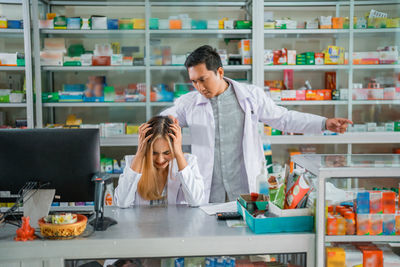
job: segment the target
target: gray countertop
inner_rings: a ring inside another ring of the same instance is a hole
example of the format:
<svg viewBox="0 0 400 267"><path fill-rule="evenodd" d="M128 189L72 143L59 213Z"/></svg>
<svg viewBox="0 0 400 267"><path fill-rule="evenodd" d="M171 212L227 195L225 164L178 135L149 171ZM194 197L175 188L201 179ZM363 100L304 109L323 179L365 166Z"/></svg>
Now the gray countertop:
<svg viewBox="0 0 400 267"><path fill-rule="evenodd" d="M215 216L210 216L198 208L192 208L184 206L171 206L167 207L136 207L127 209L111 208L106 208L105 216L112 217L118 221L117 225L112 226L104 232L96 232L88 237L80 237L70 240L38 240L26 242L13 242L16 227L9 225L0 228L0 259L6 260L43 259L55 260L64 259L104 258L127 257L161 257L184 256L229 255L235 255L300 252L307 252L314 256L314 234L309 233L256 235L248 228L233 228L227 227L226 222L216 220Z"/></svg>

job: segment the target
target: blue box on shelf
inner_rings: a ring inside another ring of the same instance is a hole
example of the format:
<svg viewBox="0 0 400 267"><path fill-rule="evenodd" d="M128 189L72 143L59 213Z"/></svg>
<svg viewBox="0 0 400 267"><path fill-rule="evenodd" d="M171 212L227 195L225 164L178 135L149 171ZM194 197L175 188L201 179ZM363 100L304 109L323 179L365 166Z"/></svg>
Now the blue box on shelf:
<svg viewBox="0 0 400 267"><path fill-rule="evenodd" d="M150 18L149 24L149 28L152 29L159 29L159 19L157 18Z"/></svg>
<svg viewBox="0 0 400 267"><path fill-rule="evenodd" d="M11 29L19 29L23 28L23 21L21 20L8 20L8 22L7 27Z"/></svg>
<svg viewBox="0 0 400 267"><path fill-rule="evenodd" d="M207 21L205 20L192 20L191 24L191 28L194 29L207 29Z"/></svg>
<svg viewBox="0 0 400 267"><path fill-rule="evenodd" d="M85 91L85 85L83 84L63 84L63 91L66 92L81 92Z"/></svg>
<svg viewBox="0 0 400 267"><path fill-rule="evenodd" d="M237 202L237 207L238 213L240 213L248 226L256 234L268 233L291 232L312 232L314 228L314 216L304 216L282 217L254 218L245 208L238 200Z"/></svg>
<svg viewBox="0 0 400 267"><path fill-rule="evenodd" d="M118 30L119 28L119 26L118 19L108 19L107 22L107 28L110 30Z"/></svg>
<svg viewBox="0 0 400 267"><path fill-rule="evenodd" d="M80 29L81 27L81 18L79 17L69 17L66 19L67 23L67 29Z"/></svg>
<svg viewBox="0 0 400 267"><path fill-rule="evenodd" d="M104 102L104 96L100 97L88 97L84 96L83 99L84 102Z"/></svg>

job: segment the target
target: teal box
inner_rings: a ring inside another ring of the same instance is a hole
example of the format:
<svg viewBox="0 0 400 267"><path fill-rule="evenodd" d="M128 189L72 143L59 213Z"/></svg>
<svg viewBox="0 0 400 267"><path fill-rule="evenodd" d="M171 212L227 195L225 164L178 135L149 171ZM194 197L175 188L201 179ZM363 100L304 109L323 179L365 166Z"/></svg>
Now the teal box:
<svg viewBox="0 0 400 267"><path fill-rule="evenodd" d="M314 216L307 216L285 217L276 217L258 218L254 218L237 200L237 207L238 213L240 213L248 226L256 234L270 233L291 232L312 232L314 228Z"/></svg>
<svg viewBox="0 0 400 267"><path fill-rule="evenodd" d="M191 28L194 29L207 29L207 21L205 20L192 20L191 24Z"/></svg>
<svg viewBox="0 0 400 267"><path fill-rule="evenodd" d="M149 24L149 28L152 29L159 29L159 19L157 18L150 18Z"/></svg>

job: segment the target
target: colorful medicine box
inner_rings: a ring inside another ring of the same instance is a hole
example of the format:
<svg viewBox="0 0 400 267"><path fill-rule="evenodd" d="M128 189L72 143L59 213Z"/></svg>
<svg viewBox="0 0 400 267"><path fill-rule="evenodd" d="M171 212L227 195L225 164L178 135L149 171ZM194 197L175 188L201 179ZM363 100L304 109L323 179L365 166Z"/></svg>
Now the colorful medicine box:
<svg viewBox="0 0 400 267"><path fill-rule="evenodd" d="M357 197L355 201L356 213L359 214L369 214L370 212L370 193L368 192L358 192L357 195Z"/></svg>
<svg viewBox="0 0 400 267"><path fill-rule="evenodd" d="M382 192L378 191L373 191L369 193L370 197L370 212L371 214L375 214L382 213ZM375 127L376 129L376 124Z"/></svg>

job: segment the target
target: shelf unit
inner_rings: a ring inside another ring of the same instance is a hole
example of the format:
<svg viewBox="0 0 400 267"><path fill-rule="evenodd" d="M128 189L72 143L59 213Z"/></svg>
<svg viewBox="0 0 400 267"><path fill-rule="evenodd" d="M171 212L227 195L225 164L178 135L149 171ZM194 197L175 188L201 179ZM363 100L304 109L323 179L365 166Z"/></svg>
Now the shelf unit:
<svg viewBox="0 0 400 267"><path fill-rule="evenodd" d="M149 94L152 80L152 76L157 76L158 71L168 72L173 71L185 72L184 66L152 66L148 60L144 66L107 66L101 67L89 66L75 67L53 66L41 66L39 57L40 49L40 39L44 36L72 38L121 38L122 36L142 38L145 43L145 47L150 47L150 39L155 38L176 38L180 39L189 38L251 38L253 42L253 65L233 65L223 66L227 73L246 73L247 77L251 77L251 82L261 87L264 85L264 75L269 72L274 73L287 69L302 72L339 71L348 77L349 96L352 94L352 83L355 70L398 70L400 65L353 65L350 57L348 65L306 65L264 66L263 59L260 55L264 49L265 38L299 38L303 39L324 38L348 38L349 58L354 50L353 46L355 38L366 35L391 35L400 33L400 28L370 29L353 29L353 23L351 19L349 29L263 29L264 7L308 7L315 6L336 8L336 15L340 16L339 12L341 7L347 7L351 18L357 6L366 5L374 5L399 4L397 0L371 1L358 1L354 0L338 1L250 1L222 1L215 2L171 1L153 1L147 0L137 1L48 1L32 0L33 43L34 47L33 51L35 63L35 77L41 77L41 72L52 73L86 72L90 74L98 72L144 72L146 84L146 102L135 103L41 103L41 98L38 98L35 104L36 116L36 127L43 127L43 110L50 108L86 107L90 108L101 107L135 107L145 111L146 120L153 115L153 107L167 107L173 104L169 102L151 102ZM83 6L118 7L131 6L144 8L146 22L151 16L152 8L159 7L218 7L240 7L251 13L254 27L250 30L151 30L147 24L145 30L70 30L38 29L39 12L38 7L39 1L50 11L52 7L63 6ZM380 133L374 134L367 133L367 138L363 139L364 133L351 133L351 137L345 135L335 136L320 136L308 141L307 136L287 136L271 137L272 142L276 144L288 142L295 144L301 144L307 142L325 144L334 142L336 144L348 144L348 152L352 152L352 144L360 143L353 139L365 140L372 143L389 142L398 143L395 132L383 142ZM278 101L277 104L295 109L307 106L333 106L339 109L347 108L349 119L352 119L353 107L361 105L399 105L400 100L378 100L362 101L349 99L337 101ZM42 79L35 79L36 94L40 96L42 88ZM0 34L21 34L21 30L0 30ZM150 57L150 49L146 49L145 59ZM0 67L0 70L10 70L14 67ZM22 71L26 68L16 67L15 71ZM17 0L5 2L23 3ZM31 114L33 118L33 110Z"/></svg>
<svg viewBox="0 0 400 267"><path fill-rule="evenodd" d="M305 169L315 175L317 180L316 190L317 194L316 203L316 266L325 266L325 242L391 242L400 243L400 236L325 236L325 183L330 178L338 178L342 179L353 178L372 178L377 179L385 177L399 178L400 168L400 155L382 155L376 154L374 155L295 155L292 159L295 165ZM329 158L333 156L344 157L343 162L344 166L338 167L331 167L332 164ZM379 163L372 164L372 161L378 161Z"/></svg>
<svg viewBox="0 0 400 267"><path fill-rule="evenodd" d="M35 71L36 77L41 77L40 72L44 71L48 73L65 72L78 72L83 71L92 73L96 72L113 71L142 72L145 74L146 92L146 101L142 103L63 103L41 103L41 99L36 100L36 127L43 127L43 108L74 107L121 107L126 106L144 108L147 120L153 116L152 107L167 107L173 103L159 103L150 101L150 91L152 75L157 75L157 71L185 71L185 66L151 66L150 60L146 60L150 58L150 49L145 50L145 66L107 66L103 67L85 66L74 67L54 66L41 66L39 54L41 49L40 44L40 40L43 36L73 38L120 38L123 36L137 36L143 40L146 48L150 48L150 39L155 38L214 38L251 38L252 30L242 30L238 29L230 30L150 30L148 23L146 24L145 30L71 30L41 29L35 29L38 25L34 25L34 36ZM150 1L147 0L139 2L122 1L118 2L96 1L41 1L49 12L55 6L135 6L144 8L145 12L144 17L147 22L151 16L152 7L156 7L165 6L169 7L176 6L186 6L237 7L248 8L245 1L194 2L186 1L188 2ZM227 72L243 72L249 76L252 69L252 65L233 65L223 67ZM33 21L37 24L39 17L39 12L38 5L40 0L33 0ZM37 79L35 86L37 95L41 95L42 83L42 79Z"/></svg>
<svg viewBox="0 0 400 267"><path fill-rule="evenodd" d="M347 76L348 84L341 88L349 88L348 94L350 99L337 101L278 101L277 104L285 106L291 106L295 111L298 107L309 106L315 106L319 105L324 106L334 105L335 116L337 111L346 108L348 119L353 120L353 107L361 105L368 105L372 106L381 105L398 105L400 100L375 100L363 101L351 99L352 93L352 88L355 71L366 70L383 70L394 71L399 69L400 65L353 65L352 54L357 51L354 47L356 38L369 35L378 36L389 36L400 33L400 28L366 29L354 29L352 19L350 19L349 29L258 29L253 26L253 42L258 44L260 54L263 49L271 49L270 44L274 44L276 38L295 38L304 42L304 40L315 40L315 38L332 38L335 46L337 40L341 38L343 42L347 42L349 59L347 65L273 65L263 66L261 57L253 57L253 61L259 61L254 63L254 71L257 71L261 67L264 73L255 76L258 78L252 82L261 87L263 85L264 74L282 71L286 69L292 70L302 72L306 72L333 71L337 72L337 80ZM352 153L352 144L371 143L400 144L397 133L349 133L344 135L332 136L280 136L264 137L273 144L347 144L347 152ZM266 11L270 11L274 8L283 14L288 10L295 13L301 13L295 8L320 7L331 7L333 11L332 16L344 16L353 17L358 6L365 5L373 5L400 4L400 1L362 1L351 0L347 1L323 1L318 2L308 1L264 1L263 8L258 8L253 16L263 16L262 12ZM345 16L342 12L341 7L346 7ZM275 18L280 17L274 13Z"/></svg>
<svg viewBox="0 0 400 267"><path fill-rule="evenodd" d="M33 97L32 81L33 79L32 73L31 34L31 21L29 9L30 8L30 4L29 0L0 0L0 4L18 5L21 9L24 28L22 29L0 29L0 38L14 37L23 38L24 48L25 62L25 66L0 66L0 71L3 72L24 72L25 76L26 86L26 103L0 103L0 107L5 108L22 108L26 110L26 114L27 124L28 128L34 128L34 120Z"/></svg>

